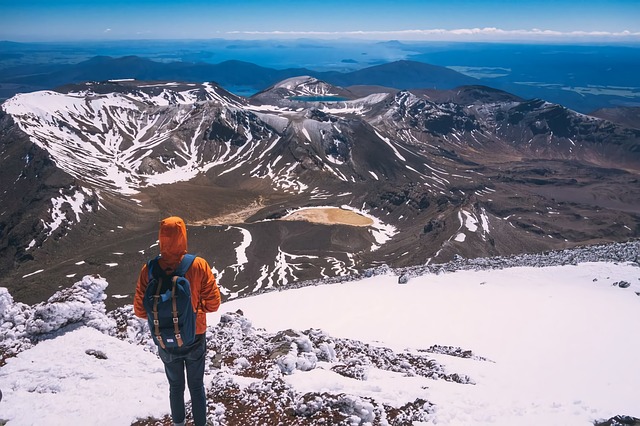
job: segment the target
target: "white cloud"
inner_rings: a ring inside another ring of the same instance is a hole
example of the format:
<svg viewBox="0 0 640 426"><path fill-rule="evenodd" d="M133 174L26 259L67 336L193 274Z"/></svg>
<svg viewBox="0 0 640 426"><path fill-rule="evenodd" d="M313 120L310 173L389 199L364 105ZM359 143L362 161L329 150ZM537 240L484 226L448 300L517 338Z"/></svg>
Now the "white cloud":
<svg viewBox="0 0 640 426"><path fill-rule="evenodd" d="M108 33L112 31L111 28L108 28L104 30L104 33Z"/></svg>
<svg viewBox="0 0 640 426"><path fill-rule="evenodd" d="M331 38L344 37L349 37L375 39L392 38L410 40L508 40L517 39L540 40L569 39L601 39L640 40L640 32L625 30L617 32L603 31L570 31L566 32L553 30L534 29L522 29L508 30L492 27L484 28L434 29L423 29L388 31L285 31L230 31L226 34L237 36L244 35L248 36L305 37L327 37Z"/></svg>

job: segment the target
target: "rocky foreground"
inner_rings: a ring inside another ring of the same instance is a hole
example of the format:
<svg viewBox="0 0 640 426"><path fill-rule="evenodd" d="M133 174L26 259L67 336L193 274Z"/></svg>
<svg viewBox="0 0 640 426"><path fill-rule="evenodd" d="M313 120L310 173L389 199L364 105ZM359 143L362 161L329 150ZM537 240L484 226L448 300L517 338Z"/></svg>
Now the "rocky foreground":
<svg viewBox="0 0 640 426"><path fill-rule="evenodd" d="M437 345L410 351L396 351L355 340L332 337L320 329L287 330L271 333L258 329L240 312L222 314L220 323L207 330L208 353L207 370L213 381L207 388L210 418L213 424L226 425L267 424L274 425L354 425L361 424L384 425L405 425L428 420L434 409L433 403L419 398L398 408L370 398L338 393L314 392L304 393L293 388L284 378L297 371L328 370L350 379L366 381L371 368L399 374L406 377L421 377L458 383L464 386L474 386L473 378L445 367L434 359L440 354L472 359L478 362L493 362L467 349ZM104 301L107 282L98 276L85 276L80 282L57 293L46 302L31 306L14 301L6 289L0 289L0 367L7 360L47 339L51 339L77 327L88 326L114 337L140 346L144 350L155 352L146 323L134 317L131 305L107 312ZM396 274L401 283L419 275L469 269L495 269L523 266L537 267L575 264L587 262L628 262L640 266L640 244L635 242L597 246L533 255L524 255L505 258L471 259L458 258L446 264L392 270L380 267L366 271L364 275ZM596 424L601 425L639 424L637 418L626 416L618 416ZM170 417L139 419L134 425L171 425ZM315 285L337 281L337 280L309 281L295 285ZM108 355L94 350L87 350L87 356L104 357ZM613 284L622 288L630 283L611 277ZM361 275L341 279L359 279Z"/></svg>

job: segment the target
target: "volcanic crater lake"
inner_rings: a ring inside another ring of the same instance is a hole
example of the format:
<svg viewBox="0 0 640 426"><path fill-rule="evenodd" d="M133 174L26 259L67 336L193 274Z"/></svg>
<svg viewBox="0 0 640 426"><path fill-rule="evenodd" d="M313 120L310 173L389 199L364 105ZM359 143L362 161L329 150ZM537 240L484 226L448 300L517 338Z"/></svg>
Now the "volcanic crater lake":
<svg viewBox="0 0 640 426"><path fill-rule="evenodd" d="M288 98L291 100L305 102L334 102L347 101L348 98L336 96L296 96Z"/></svg>
<svg viewBox="0 0 640 426"><path fill-rule="evenodd" d="M367 227L373 225L374 221L370 218L351 210L334 207L307 207L290 213L282 218L282 220L294 221L299 220L331 225L336 224Z"/></svg>

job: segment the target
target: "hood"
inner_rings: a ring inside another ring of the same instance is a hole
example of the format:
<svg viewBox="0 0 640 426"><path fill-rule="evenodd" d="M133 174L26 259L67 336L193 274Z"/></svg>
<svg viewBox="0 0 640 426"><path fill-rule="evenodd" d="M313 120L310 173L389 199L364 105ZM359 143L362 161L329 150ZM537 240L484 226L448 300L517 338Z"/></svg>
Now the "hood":
<svg viewBox="0 0 640 426"><path fill-rule="evenodd" d="M169 268L174 269L181 259L183 255L187 253L187 240L186 225L180 217L174 216L162 220L160 224L159 237L159 241L161 256L161 267L165 269Z"/></svg>

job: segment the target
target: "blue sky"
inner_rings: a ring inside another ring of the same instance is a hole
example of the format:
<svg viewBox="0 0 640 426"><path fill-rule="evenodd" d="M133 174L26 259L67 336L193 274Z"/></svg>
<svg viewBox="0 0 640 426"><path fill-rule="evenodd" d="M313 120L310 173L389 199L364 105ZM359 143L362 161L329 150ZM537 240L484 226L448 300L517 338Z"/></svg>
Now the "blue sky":
<svg viewBox="0 0 640 426"><path fill-rule="evenodd" d="M491 41L515 39L534 40L569 40L640 41L640 0L414 0L402 1L380 0L357 1L339 0L234 0L185 1L139 0L97 0L91 1L69 0L0 0L0 40L25 41L58 41L144 39L190 39L213 38L243 39L286 38L331 38L350 37L371 39Z"/></svg>

